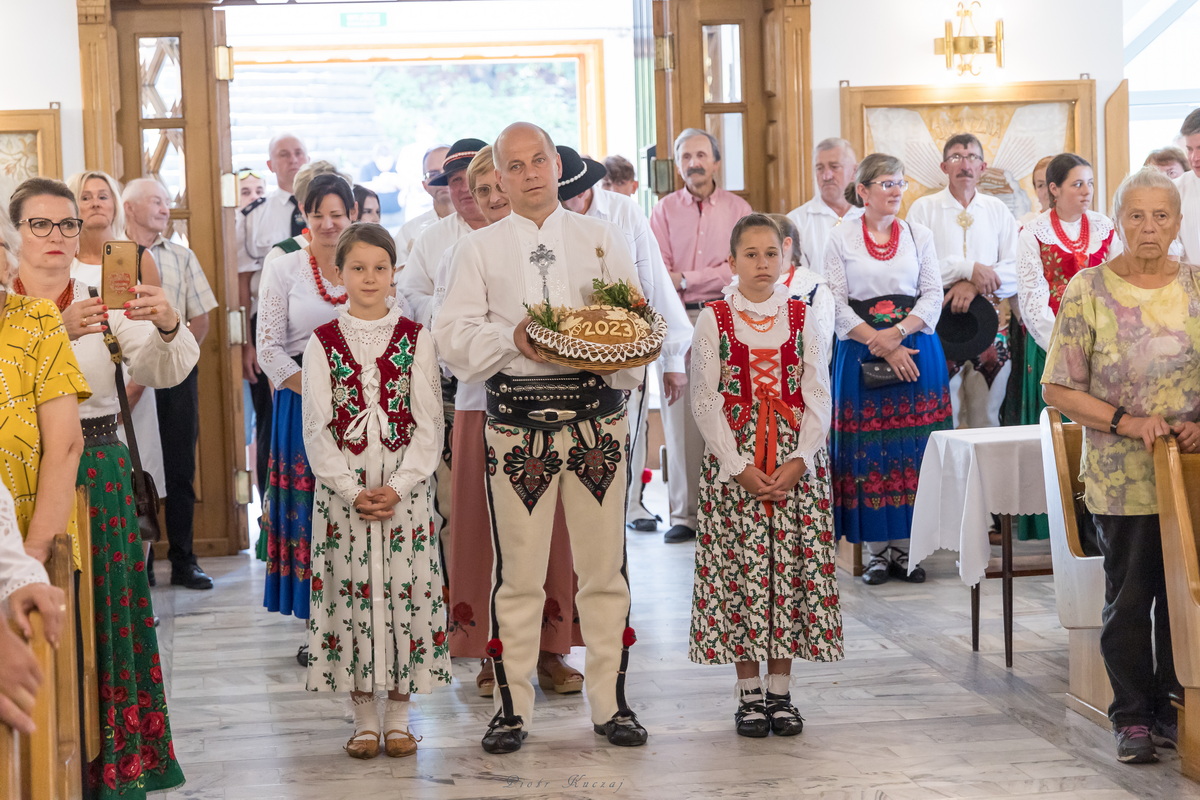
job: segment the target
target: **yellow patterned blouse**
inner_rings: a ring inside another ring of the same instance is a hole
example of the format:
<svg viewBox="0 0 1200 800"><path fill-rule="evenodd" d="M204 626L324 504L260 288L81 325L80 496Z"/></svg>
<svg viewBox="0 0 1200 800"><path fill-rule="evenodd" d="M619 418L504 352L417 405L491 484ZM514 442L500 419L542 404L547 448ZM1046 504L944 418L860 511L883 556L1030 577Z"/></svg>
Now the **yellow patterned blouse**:
<svg viewBox="0 0 1200 800"><path fill-rule="evenodd" d="M24 296L9 292L4 304L4 315L0 323L0 478L13 495L20 532L25 536L34 510L41 453L41 438L38 431L37 408L42 403L66 395L76 395L81 401L92 394L78 366L59 313L52 301ZM67 531L76 542L75 517L73 512ZM62 500L74 506L74 495Z"/></svg>

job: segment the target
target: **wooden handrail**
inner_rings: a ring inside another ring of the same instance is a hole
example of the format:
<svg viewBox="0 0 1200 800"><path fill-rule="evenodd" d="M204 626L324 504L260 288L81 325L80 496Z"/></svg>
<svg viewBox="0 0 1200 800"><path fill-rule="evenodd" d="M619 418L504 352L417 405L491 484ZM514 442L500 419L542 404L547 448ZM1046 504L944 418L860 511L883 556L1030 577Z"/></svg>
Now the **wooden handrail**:
<svg viewBox="0 0 1200 800"><path fill-rule="evenodd" d="M1047 407L1046 413L1050 424L1059 490L1064 514L1064 522L1067 544L1072 555L1077 558L1089 557L1083 549L1079 534L1078 518L1075 512L1075 495L1084 489L1079 476L1079 467L1081 463L1083 429L1078 423L1064 422L1061 412L1052 407Z"/></svg>
<svg viewBox="0 0 1200 800"><path fill-rule="evenodd" d="M1185 618L1194 614L1200 605L1200 558L1198 558L1194 509L1200 502L1200 455L1185 455L1180 452L1175 438L1159 438L1155 445L1155 469L1160 519L1169 593L1172 572L1181 571L1186 580L1186 592L1171 593L1169 604L1172 610L1172 629L1174 633L1176 617ZM1180 600L1191 600L1179 606Z"/></svg>
<svg viewBox="0 0 1200 800"><path fill-rule="evenodd" d="M100 755L101 741L101 724L99 706L99 682L96 645L95 622L94 583L92 570L90 520L87 486L78 486L77 491L77 510L79 551L82 555L78 594L78 622L83 649L80 654L81 686L81 700L83 707L84 733L81 745L84 762L89 764Z"/></svg>

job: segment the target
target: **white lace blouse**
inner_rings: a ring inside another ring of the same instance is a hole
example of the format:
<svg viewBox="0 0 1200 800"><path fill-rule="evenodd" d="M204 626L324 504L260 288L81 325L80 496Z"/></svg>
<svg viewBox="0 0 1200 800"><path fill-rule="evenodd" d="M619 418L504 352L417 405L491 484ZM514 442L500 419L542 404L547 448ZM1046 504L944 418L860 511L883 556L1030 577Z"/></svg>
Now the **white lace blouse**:
<svg viewBox="0 0 1200 800"><path fill-rule="evenodd" d="M22 587L35 583L49 583L49 578L42 564L37 559L25 553L23 540L16 518L13 498L7 487L0 481L0 603L5 603L11 594ZM1 618L0 624L5 624Z"/></svg>
<svg viewBox="0 0 1200 800"><path fill-rule="evenodd" d="M360 455L346 454L339 448L328 428L333 416L332 384L324 349L317 337L310 338L304 353L306 367L303 371L303 432L307 456L314 475L350 506L362 489L349 459L375 465L387 462L381 440L386 417L379 404L380 376L376 361L385 351L400 317L400 308L394 307L380 320L361 320L342 310L337 317L343 335L356 362L362 367L363 411L355 421L353 426L365 426L368 438L367 449ZM418 334L411 369L411 411L416 425L410 442L399 455L399 464L388 475L385 467L386 484L404 498L419 483L434 474L442 456L444 420L439 369L431 335L424 327Z"/></svg>
<svg viewBox="0 0 1200 800"><path fill-rule="evenodd" d="M708 451L719 459L718 481L729 481L753 463L753 455L740 452L724 411L724 399L718 390L722 366L719 354L719 331L714 311L705 308L697 319L693 338L690 375L692 409ZM828 362L823 342L828 331L820 333L809 324L811 308L806 311L806 328L803 341L801 388L805 405L794 452L779 454L780 464L801 457L811 471L816 453L824 448L831 423L832 403ZM736 337L750 349L779 349L790 335L786 304L789 297L788 288L780 283L773 295L762 303L752 303L733 286L725 288L725 296L735 311L733 324ZM758 332L742 321L736 311L761 319L776 317L775 325L767 332ZM784 378L777 364L772 373L780 386Z"/></svg>
<svg viewBox="0 0 1200 800"><path fill-rule="evenodd" d="M943 295L942 278L932 233L921 224L900 222L900 243L894 257L886 261L877 260L866 251L861 223L855 220L853 224L843 224L833 229L825 254L824 276L832 292L835 304L835 332L839 340L848 340L850 331L864 321L849 305L848 300L865 300L888 295L904 295L918 298L911 312L926 323L925 333L933 333L941 314Z"/></svg>
<svg viewBox="0 0 1200 800"><path fill-rule="evenodd" d="M277 389L292 375L302 370L292 358L303 353L314 329L338 316L338 309L323 298L318 290L310 264L308 251L302 249L281 256L264 264L259 291L259 314L257 334L257 354L260 366ZM326 293L335 298L345 296L345 287L334 285L321 276Z"/></svg>
<svg viewBox="0 0 1200 800"><path fill-rule="evenodd" d="M1024 324L1039 346L1048 352L1055 319L1055 315L1050 305L1050 288L1046 279L1039 243L1056 244L1069 251L1054 230L1049 211L1041 214L1023 228L1018 239L1017 273L1019 309ZM1090 210L1085 212L1090 222L1088 255L1097 252L1113 229L1113 223L1103 215ZM1081 228L1081 219L1073 222L1061 221L1062 228L1067 237L1077 241ZM1106 259L1110 260L1123 250L1120 239L1114 234Z"/></svg>
<svg viewBox="0 0 1200 800"><path fill-rule="evenodd" d="M806 316L806 327L815 334L819 334L827 362L831 359L835 325L835 304L833 296L824 278L814 271L803 266L797 266L789 278L786 272L781 279L782 285L787 286L791 297L803 300L807 303L812 299Z"/></svg>

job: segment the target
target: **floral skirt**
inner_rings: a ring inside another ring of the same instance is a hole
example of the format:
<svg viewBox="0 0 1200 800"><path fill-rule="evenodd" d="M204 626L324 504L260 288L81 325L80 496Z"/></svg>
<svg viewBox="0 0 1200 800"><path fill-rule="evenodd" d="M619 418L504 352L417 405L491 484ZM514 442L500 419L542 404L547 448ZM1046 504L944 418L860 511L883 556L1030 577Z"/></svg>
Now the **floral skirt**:
<svg viewBox="0 0 1200 800"><path fill-rule="evenodd" d="M1040 425L1040 413L1046 406L1042 395L1041 381L1046 362L1046 352L1033 340L1032 336L1028 336L1026 342L1024 371L1022 381L1021 425ZM1043 514L1029 516L1024 515L1017 518L1016 533L1019 540L1047 539L1049 535L1048 516Z"/></svg>
<svg viewBox="0 0 1200 800"><path fill-rule="evenodd" d="M937 336L919 332L905 337L902 345L919 351L912 357L921 375L918 380L875 389L865 388L861 374L861 362L873 359L866 345L850 340L836 342L833 375L833 414L831 444L834 500L834 523L837 536L853 543L909 539L921 462L929 433L952 428L952 413L945 358Z"/></svg>
<svg viewBox="0 0 1200 800"><path fill-rule="evenodd" d="M309 617L311 567L310 543L315 480L306 457L303 438L301 395L287 389L279 389L274 394L268 486L262 523L267 543L267 571L263 605L270 611L305 619Z"/></svg>
<svg viewBox="0 0 1200 800"><path fill-rule="evenodd" d="M700 664L724 664L740 661L762 661L772 658L797 658L813 661L835 661L843 658L843 642L832 523L828 457L824 449L818 453L809 475L798 483L786 500L775 505L771 518L764 513L764 506L733 480L718 483L718 460L706 451L698 499L698 522L689 659ZM795 433L786 428L780 432L779 451L787 452L794 447Z"/></svg>
<svg viewBox="0 0 1200 800"><path fill-rule="evenodd" d="M185 779L174 754L155 627L134 498L132 494L129 453L124 443L86 448L81 458L77 483L88 487L101 719L101 752L90 765L90 782L100 798L145 798L147 792L179 787Z"/></svg>

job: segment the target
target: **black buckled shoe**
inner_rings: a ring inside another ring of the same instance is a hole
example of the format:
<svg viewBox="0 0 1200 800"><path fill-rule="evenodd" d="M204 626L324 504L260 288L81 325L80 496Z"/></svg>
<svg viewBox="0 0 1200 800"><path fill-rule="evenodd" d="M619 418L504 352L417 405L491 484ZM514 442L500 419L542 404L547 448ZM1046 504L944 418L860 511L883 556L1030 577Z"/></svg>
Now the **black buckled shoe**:
<svg viewBox="0 0 1200 800"><path fill-rule="evenodd" d="M798 711L791 703L790 693L780 695L769 692L766 695L766 714L770 721L770 730L778 736L794 736L803 732L804 722L803 718Z"/></svg>
<svg viewBox="0 0 1200 800"><path fill-rule="evenodd" d="M605 736L611 745L626 747L632 747L644 745L648 737L648 733L644 727L640 725L634 713L630 712L628 716L621 716L619 712L602 725L594 724L593 729L596 734Z"/></svg>
<svg viewBox="0 0 1200 800"><path fill-rule="evenodd" d="M197 590L209 590L213 588L213 580L195 564L191 564L180 570L172 569L171 585Z"/></svg>
<svg viewBox="0 0 1200 800"><path fill-rule="evenodd" d="M885 553L872 556L867 565L862 577L863 582L868 585L878 585L888 582L890 571L890 563Z"/></svg>
<svg viewBox="0 0 1200 800"><path fill-rule="evenodd" d="M675 525L664 534L664 542L669 543L680 543L694 540L696 536L695 530L685 525Z"/></svg>
<svg viewBox="0 0 1200 800"><path fill-rule="evenodd" d="M893 552L892 559L888 565L889 576L911 583L923 583L926 579L926 574L924 569L918 565L909 572L908 554L896 548L888 548Z"/></svg>
<svg viewBox="0 0 1200 800"><path fill-rule="evenodd" d="M308 644L303 644L298 649L296 656L296 660L301 667L307 668L309 661L309 648Z"/></svg>
<svg viewBox="0 0 1200 800"><path fill-rule="evenodd" d="M771 729L771 723L767 716L766 708L762 699L756 700L739 700L739 705L735 715L735 724L737 735L753 738L762 738L767 737ZM761 693L757 691L744 696L757 696L761 698ZM754 714L753 718L747 718Z"/></svg>
<svg viewBox="0 0 1200 800"><path fill-rule="evenodd" d="M523 729L523 720L519 715L508 719L502 718L502 711L497 711L489 723L487 731L481 741L483 749L490 754L504 754L514 752L520 749L527 734Z"/></svg>

